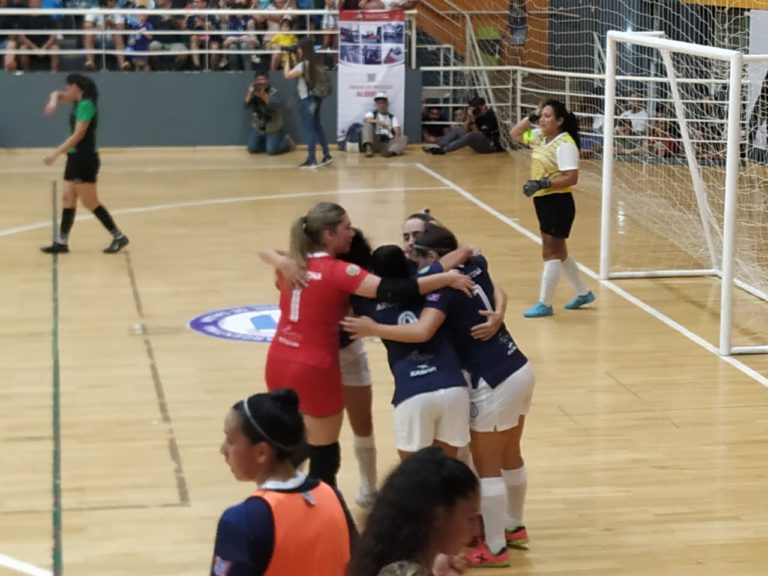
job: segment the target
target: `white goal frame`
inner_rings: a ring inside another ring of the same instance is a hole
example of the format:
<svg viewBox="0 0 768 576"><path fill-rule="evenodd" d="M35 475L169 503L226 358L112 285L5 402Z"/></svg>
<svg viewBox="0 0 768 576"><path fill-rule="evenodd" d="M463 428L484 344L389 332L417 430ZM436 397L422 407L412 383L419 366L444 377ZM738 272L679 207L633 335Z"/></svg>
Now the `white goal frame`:
<svg viewBox="0 0 768 576"><path fill-rule="evenodd" d="M721 280L719 351L721 355L768 353L768 346L733 346L732 335L734 287L738 287L765 301L768 307L768 294L735 278L734 271L736 219L740 165L742 94L742 72L745 63L766 57L751 57L736 51L670 40L662 37L662 32L641 33L609 31L607 37L605 75L605 113L603 145L600 279L605 280L628 278L690 277L716 276ZM695 269L611 272L612 210L612 184L615 146L613 130L617 97L617 52L619 44L629 44L658 49L666 68L670 94L674 103L675 118L680 129L684 153L690 170L693 192L698 206L710 258L710 269ZM707 219L709 212L706 195L684 114L684 108L672 63L671 52L683 53L729 63L724 213L723 217L722 260L718 257L711 231Z"/></svg>

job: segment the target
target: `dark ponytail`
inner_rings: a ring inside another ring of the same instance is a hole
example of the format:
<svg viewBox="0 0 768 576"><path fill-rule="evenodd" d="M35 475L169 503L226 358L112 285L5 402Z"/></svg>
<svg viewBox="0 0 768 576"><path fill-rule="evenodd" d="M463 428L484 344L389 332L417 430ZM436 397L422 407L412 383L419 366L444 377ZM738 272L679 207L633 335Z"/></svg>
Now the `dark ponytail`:
<svg viewBox="0 0 768 576"><path fill-rule="evenodd" d="M76 86L83 92L83 99L88 99L93 101L94 103L98 101L98 90L94 81L90 78L81 74L74 73L68 75L65 80L66 84Z"/></svg>
<svg viewBox="0 0 768 576"><path fill-rule="evenodd" d="M566 132L572 137L578 149L581 149L578 120L575 115L566 108L565 104L557 100L549 99L542 104L542 108L549 106L553 111L556 118L564 120L561 126L561 131Z"/></svg>

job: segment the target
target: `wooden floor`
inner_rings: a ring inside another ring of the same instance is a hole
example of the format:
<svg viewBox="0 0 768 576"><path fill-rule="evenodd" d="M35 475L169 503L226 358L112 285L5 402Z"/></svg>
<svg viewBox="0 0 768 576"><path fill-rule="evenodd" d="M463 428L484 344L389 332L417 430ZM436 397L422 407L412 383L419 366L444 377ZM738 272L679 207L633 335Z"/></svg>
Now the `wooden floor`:
<svg viewBox="0 0 768 576"><path fill-rule="evenodd" d="M100 253L110 238L93 218L78 221L71 236L72 253L59 258L62 425L64 574L80 576L204 574L208 570L217 518L224 508L247 496L251 487L235 482L218 452L224 415L232 403L264 388L262 376L267 345L217 340L189 331L186 323L199 313L223 307L276 302L271 273L256 258L260 246L286 246L289 222L317 200L340 201L375 243L398 242L402 217L427 206L465 242L480 246L489 258L493 275L510 293L508 326L537 369L537 389L524 443L530 480L527 521L532 541L529 552L512 552L513 568L487 574L764 576L768 562L768 394L768 357L751 357L728 363L661 321L662 314L714 342L718 287L709 280L626 281L617 285L652 308L644 311L608 286L588 280L598 297L595 308L572 313L561 309L571 290L561 284L554 319L524 320L520 314L537 296L540 270L539 247L521 231L537 231L532 206L518 191L527 174L527 157L453 155L433 158L414 149L395 162L340 155L333 166L308 173L294 169L302 157L254 158L237 149L136 150L104 151L100 184L103 200L132 241L128 251L112 257ZM0 264L0 574L36 573L28 567L7 568L12 558L50 570L52 445L51 260L37 251L50 237L50 187L63 169L42 167L43 151L0 151ZM390 419L391 382L381 345L371 342L379 465L384 472L395 462ZM598 267L600 194L587 181L582 187L571 251L590 270ZM351 502L358 486L348 431L344 431L341 485Z"/></svg>

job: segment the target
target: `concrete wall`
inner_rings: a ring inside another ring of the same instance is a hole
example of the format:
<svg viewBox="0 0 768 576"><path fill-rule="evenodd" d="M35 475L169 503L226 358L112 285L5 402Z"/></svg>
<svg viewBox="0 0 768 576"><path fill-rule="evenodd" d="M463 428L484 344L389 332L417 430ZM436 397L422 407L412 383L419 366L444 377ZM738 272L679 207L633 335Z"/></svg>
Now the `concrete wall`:
<svg viewBox="0 0 768 576"><path fill-rule="evenodd" d="M100 89L100 112L99 145L105 147L148 146L245 145L250 129L250 111L244 108L243 99L247 86L254 78L250 72L211 73L132 73L102 72L94 76ZM50 91L64 86L64 74L31 73L20 75L0 74L0 147L53 147L68 136L68 107L59 111L54 118L46 118L42 112ZM418 71L407 70L406 110L404 122L406 133L414 143L420 140L421 77ZM295 81L285 81L280 73L273 73L272 83L281 93L286 106L286 124L289 132L297 143L303 142L297 108ZM330 142L335 141L337 113L336 96L339 92L334 88L334 96L327 100L321 110L323 126Z"/></svg>

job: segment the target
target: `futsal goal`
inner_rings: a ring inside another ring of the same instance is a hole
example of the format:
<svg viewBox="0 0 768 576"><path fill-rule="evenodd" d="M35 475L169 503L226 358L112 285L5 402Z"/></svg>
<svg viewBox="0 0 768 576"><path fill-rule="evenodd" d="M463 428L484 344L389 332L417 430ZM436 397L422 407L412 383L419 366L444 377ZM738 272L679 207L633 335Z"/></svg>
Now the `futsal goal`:
<svg viewBox="0 0 768 576"><path fill-rule="evenodd" d="M708 278L712 288L697 305L702 315L719 313L718 347L721 354L768 353L768 169L765 145L765 120L768 107L768 56L746 55L739 51L670 40L659 33L608 32L605 59L605 94L603 116L602 212L600 276L605 280L652 278Z"/></svg>

